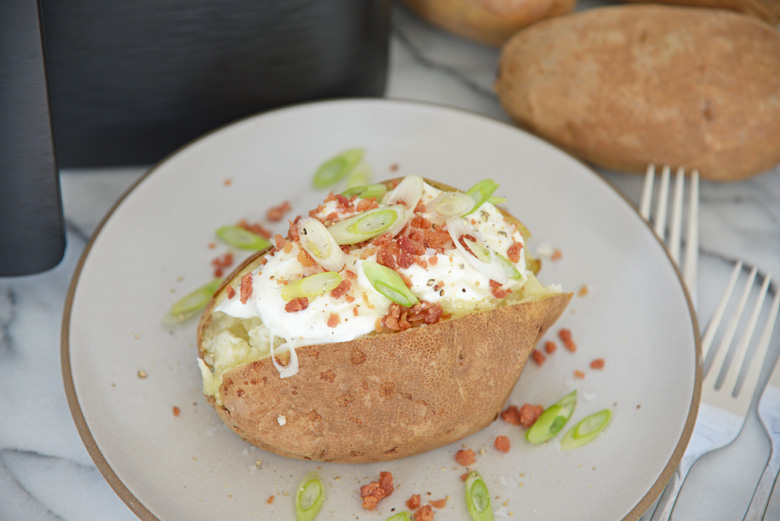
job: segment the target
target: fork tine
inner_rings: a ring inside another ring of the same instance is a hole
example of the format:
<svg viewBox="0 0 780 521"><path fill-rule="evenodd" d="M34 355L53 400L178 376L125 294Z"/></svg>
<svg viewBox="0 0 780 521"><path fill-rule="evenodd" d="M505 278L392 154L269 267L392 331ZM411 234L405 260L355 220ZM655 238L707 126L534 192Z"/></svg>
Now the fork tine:
<svg viewBox="0 0 780 521"><path fill-rule="evenodd" d="M650 164L647 168L644 181L640 205L640 215L649 221L650 210L652 198L653 185L655 176L655 164Z"/></svg>
<svg viewBox="0 0 780 521"><path fill-rule="evenodd" d="M702 339L702 359L705 360L717 330L718 329L727 305L743 265L741 261L736 263L732 273L729 282L710 322Z"/></svg>
<svg viewBox="0 0 780 521"><path fill-rule="evenodd" d="M694 307L697 307L698 248L699 250L698 237L699 233L698 229L699 207L699 174L698 170L692 170L690 178L688 223L686 237L686 245L684 277L693 301Z"/></svg>
<svg viewBox="0 0 780 521"><path fill-rule="evenodd" d="M657 235L663 240L665 237L665 232L668 194L669 190L670 169L669 165L662 168L661 179L661 183L659 187L659 192L656 204L655 215L654 214L655 224L654 229Z"/></svg>
<svg viewBox="0 0 780 521"><path fill-rule="evenodd" d="M737 309L730 322L720 344L715 353L715 357L712 363L709 374L705 379L712 377L716 382L723 367L727 354L743 312L757 273L757 268L754 267L751 272L747 283L739 301Z"/></svg>
<svg viewBox="0 0 780 521"><path fill-rule="evenodd" d="M723 383L723 388L730 392L735 391L736 384L747 353L748 347L752 338L768 289L771 278L767 275L764 279L760 292L755 304L742 338L732 362L732 370L728 371L727 375ZM746 380L741 388L747 391L752 399L752 391L756 382L750 382ZM756 353L751 363L754 364L762 360L760 353Z"/></svg>
<svg viewBox="0 0 780 521"><path fill-rule="evenodd" d="M669 246L670 255L675 263L679 265L680 246L681 240L682 214L684 183L684 168L678 167L675 177L675 185L672 204L672 219L670 227L670 237L668 242Z"/></svg>

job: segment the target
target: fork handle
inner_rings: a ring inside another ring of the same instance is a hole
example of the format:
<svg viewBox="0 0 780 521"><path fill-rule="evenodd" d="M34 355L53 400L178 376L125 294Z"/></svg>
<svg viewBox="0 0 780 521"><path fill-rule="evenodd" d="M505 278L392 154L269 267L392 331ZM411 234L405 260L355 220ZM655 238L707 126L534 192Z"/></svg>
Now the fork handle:
<svg viewBox="0 0 780 521"><path fill-rule="evenodd" d="M655 511L650 521L668 521L671 517L672 512L681 489L690 469L699 458L700 454L694 453L687 453L682 458L675 472L669 482L666 486L660 498Z"/></svg>
<svg viewBox="0 0 780 521"><path fill-rule="evenodd" d="M759 521L763 520L775 485L778 473L780 470L780 452L773 450L752 497L749 507L743 521Z"/></svg>

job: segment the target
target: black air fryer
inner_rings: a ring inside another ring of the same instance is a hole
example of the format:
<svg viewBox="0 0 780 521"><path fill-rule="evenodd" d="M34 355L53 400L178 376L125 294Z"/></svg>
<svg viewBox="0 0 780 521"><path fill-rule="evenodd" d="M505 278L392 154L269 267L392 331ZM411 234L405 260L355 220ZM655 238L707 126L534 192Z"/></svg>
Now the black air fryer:
<svg viewBox="0 0 780 521"><path fill-rule="evenodd" d="M0 0L0 269L0 277L40 272L57 264L63 255L64 241L57 168L152 164L199 135L236 119L279 106L324 98L380 96L384 93L387 67L390 0L84 0Z"/></svg>

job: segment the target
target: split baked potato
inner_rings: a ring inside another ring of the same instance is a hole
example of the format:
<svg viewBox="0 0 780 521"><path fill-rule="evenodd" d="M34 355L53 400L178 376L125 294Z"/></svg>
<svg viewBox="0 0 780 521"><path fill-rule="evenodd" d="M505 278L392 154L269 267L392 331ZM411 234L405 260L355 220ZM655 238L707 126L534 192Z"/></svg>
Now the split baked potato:
<svg viewBox="0 0 780 521"><path fill-rule="evenodd" d="M535 278L540 264L523 251L527 230L521 223L486 200L490 190L464 194L440 184L413 176L385 183L391 190L375 198L333 196L307 217L291 221L290 234L271 249L256 253L226 279L202 315L197 332L204 392L222 420L241 437L264 450L299 459L344 462L366 462L390 460L423 452L456 441L485 427L498 416L537 341L563 312L572 296L556 286L545 287ZM365 228L385 230L369 239L346 245L338 226L351 218ZM318 243L320 222L325 224L329 237L339 237L339 254ZM372 271L377 264L397 274L403 287L393 286L393 277L379 280ZM389 222L367 221L365 216L382 214L388 207L400 212ZM316 286L320 278L319 296L301 297L301 282ZM464 196L480 207L463 217L445 214L463 212ZM405 301L401 293L414 296L414 301ZM458 193L451 201L444 195Z"/></svg>

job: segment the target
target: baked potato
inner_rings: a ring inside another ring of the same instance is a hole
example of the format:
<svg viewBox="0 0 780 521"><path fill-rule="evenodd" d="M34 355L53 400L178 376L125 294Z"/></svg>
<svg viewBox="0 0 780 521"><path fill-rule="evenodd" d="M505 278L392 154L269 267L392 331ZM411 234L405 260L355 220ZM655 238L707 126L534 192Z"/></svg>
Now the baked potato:
<svg viewBox="0 0 780 521"><path fill-rule="evenodd" d="M381 197L331 196L306 218L295 218L286 239L278 237L275 248L254 254L228 278L203 312L197 332L204 393L223 421L243 439L265 450L298 459L343 462L375 462L405 457L448 444L484 428L496 418L514 386L534 345L565 309L572 296L556 286L545 287L535 278L540 264L525 253L526 228L487 200L491 190L483 185L465 194L414 175L382 185L391 189Z"/></svg>
<svg viewBox="0 0 780 521"><path fill-rule="evenodd" d="M543 19L568 13L574 10L577 0L404 0L405 4L418 15L432 24L456 35L493 46L500 46L512 35L523 28Z"/></svg>
<svg viewBox="0 0 780 521"><path fill-rule="evenodd" d="M537 23L514 36L502 49L496 88L501 104L510 116L522 126L593 164L620 171L644 172L649 162L699 170L702 178L717 181L735 181L766 172L780 162L780 32L749 16L725 10L637 4L597 8Z"/></svg>
<svg viewBox="0 0 780 521"><path fill-rule="evenodd" d="M692 6L727 9L741 12L765 21L771 25L777 27L780 22L780 2L777 0L654 0L651 2L648 0L623 0L627 2L638 3L659 3L684 6Z"/></svg>

